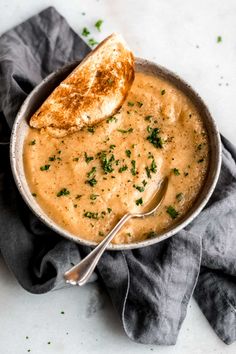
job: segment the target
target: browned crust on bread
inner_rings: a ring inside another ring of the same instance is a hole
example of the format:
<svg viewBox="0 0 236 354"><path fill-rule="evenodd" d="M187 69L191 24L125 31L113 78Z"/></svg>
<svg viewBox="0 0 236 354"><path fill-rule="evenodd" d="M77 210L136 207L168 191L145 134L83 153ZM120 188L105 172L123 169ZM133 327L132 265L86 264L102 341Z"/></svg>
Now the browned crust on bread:
<svg viewBox="0 0 236 354"><path fill-rule="evenodd" d="M42 105L30 119L30 125L35 128L46 128L49 134L56 136L62 136L79 130L84 126L88 126L93 125L110 116L116 113L123 103L130 89L134 79L134 57L131 51L127 47L120 35L112 34L97 46L95 50L90 53L50 95Z"/></svg>

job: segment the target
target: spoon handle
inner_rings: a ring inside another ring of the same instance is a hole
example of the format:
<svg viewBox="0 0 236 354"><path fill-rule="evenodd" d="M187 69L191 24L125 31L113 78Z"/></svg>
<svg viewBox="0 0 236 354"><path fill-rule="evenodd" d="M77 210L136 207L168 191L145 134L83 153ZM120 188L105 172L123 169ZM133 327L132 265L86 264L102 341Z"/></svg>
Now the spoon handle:
<svg viewBox="0 0 236 354"><path fill-rule="evenodd" d="M93 251L88 254L83 260L66 272L64 275L66 282L72 285L76 285L77 284L81 286L85 284L88 280L92 274L98 262L105 250L107 246L111 241L124 224L128 220L133 216L130 214L125 214L116 225L110 232L103 241L96 246Z"/></svg>

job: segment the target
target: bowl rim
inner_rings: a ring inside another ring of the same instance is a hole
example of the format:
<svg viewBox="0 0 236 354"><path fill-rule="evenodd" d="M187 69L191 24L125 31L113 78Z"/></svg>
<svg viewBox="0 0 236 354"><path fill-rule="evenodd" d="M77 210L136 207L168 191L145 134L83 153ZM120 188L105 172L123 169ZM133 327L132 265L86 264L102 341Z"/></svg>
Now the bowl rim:
<svg viewBox="0 0 236 354"><path fill-rule="evenodd" d="M208 124L209 122L215 136L215 150L216 160L214 164L214 168L212 182L208 188L204 197L200 204L189 215L188 211L186 218L170 229L156 237L142 241L125 244L110 244L107 248L107 250L128 250L140 248L153 245L173 236L186 227L202 210L209 200L215 188L220 173L222 156L221 141L219 131L215 121L210 113L208 108L200 96L188 83L173 72L160 65L148 60L136 57L135 60L136 65L152 67L155 68L166 76L181 84L181 86L186 88L190 94L203 109L208 118ZM40 214L34 209L34 204L39 205L36 201L32 203L32 198L30 201L26 194L24 188L22 181L18 173L17 168L16 150L17 144L17 136L19 124L24 120L24 113L32 97L37 94L37 91L43 87L48 82L62 73L66 70L72 70L79 62L77 61L72 63L67 64L53 72L43 79L31 92L26 98L20 108L16 116L11 133L10 144L10 162L13 175L16 185L24 201L35 215L47 226L55 232L69 240L84 246L95 247L98 243L87 240L75 235L64 229L50 218L40 207L42 214Z"/></svg>

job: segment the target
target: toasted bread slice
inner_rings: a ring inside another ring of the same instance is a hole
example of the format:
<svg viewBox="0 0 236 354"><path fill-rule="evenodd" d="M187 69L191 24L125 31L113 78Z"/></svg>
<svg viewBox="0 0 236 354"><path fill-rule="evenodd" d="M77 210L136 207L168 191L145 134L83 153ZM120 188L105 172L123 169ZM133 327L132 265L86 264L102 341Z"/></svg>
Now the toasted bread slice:
<svg viewBox="0 0 236 354"><path fill-rule="evenodd" d="M116 113L122 105L134 79L134 59L133 55L120 35L114 33L108 37L95 48L72 72L50 95L42 105L30 119L30 126L38 129L45 128L49 134L56 137L60 137L79 130L85 126L91 126L103 120Z"/></svg>

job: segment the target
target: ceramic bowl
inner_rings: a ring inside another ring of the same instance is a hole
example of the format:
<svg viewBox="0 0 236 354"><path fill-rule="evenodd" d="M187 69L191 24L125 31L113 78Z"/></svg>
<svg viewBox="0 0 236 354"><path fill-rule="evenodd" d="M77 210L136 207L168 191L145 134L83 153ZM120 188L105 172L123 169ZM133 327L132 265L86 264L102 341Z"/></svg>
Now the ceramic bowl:
<svg viewBox="0 0 236 354"><path fill-rule="evenodd" d="M111 244L107 249L114 250L122 250L138 248L151 245L173 236L190 223L201 211L208 201L213 192L216 185L220 170L221 162L221 145L219 133L216 124L203 101L197 93L184 81L175 74L160 66L144 59L136 58L136 71L140 71L154 75L164 79L170 82L185 94L194 104L201 116L209 136L209 167L205 182L198 196L193 205L184 217L180 218L179 222L166 231L151 239L127 244ZM32 196L25 176L23 162L23 151L24 141L29 129L28 123L30 118L57 85L74 69L78 62L74 62L56 71L44 79L30 94L25 100L18 113L12 130L10 146L10 158L13 175L17 186L24 200L32 211L37 215L40 220L57 233L70 240L83 245L94 246L97 244L79 237L79 224L78 227L78 236L75 236L58 225L44 212L38 204L36 199Z"/></svg>

